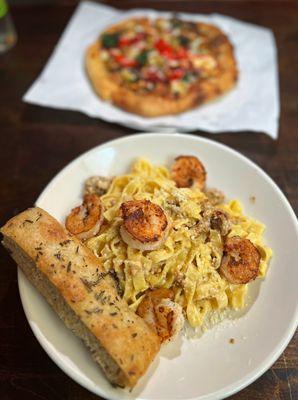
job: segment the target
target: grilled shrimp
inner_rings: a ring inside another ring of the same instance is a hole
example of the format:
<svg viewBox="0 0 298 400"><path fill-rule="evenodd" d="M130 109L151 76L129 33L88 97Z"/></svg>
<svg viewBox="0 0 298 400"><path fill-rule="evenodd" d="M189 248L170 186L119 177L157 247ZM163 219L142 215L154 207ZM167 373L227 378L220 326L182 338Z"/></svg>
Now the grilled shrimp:
<svg viewBox="0 0 298 400"><path fill-rule="evenodd" d="M143 250L154 250L160 247L163 243L165 241L169 226L166 214L161 207L147 200L132 200L121 204L120 209L123 220L123 224L120 229L120 233L123 241L133 248Z"/></svg>
<svg viewBox="0 0 298 400"><path fill-rule="evenodd" d="M220 268L220 273L225 277L228 282L235 284L245 284L253 280L257 277L259 272L260 254L256 247L252 244L250 240L241 238L236 236L227 239L224 246L224 253Z"/></svg>
<svg viewBox="0 0 298 400"><path fill-rule="evenodd" d="M78 237L79 239L84 240L88 239L96 235L99 231L103 221L103 207L100 198L96 195L92 194L84 195L83 203L79 206L72 209L70 214L67 216L66 220L65 225L68 231Z"/></svg>
<svg viewBox="0 0 298 400"><path fill-rule="evenodd" d="M172 177L176 183L177 187L181 188L188 187L197 187L202 190L204 188L206 180L206 171L203 165L197 157L193 156L180 156L175 159L174 165L173 163L171 170L172 172Z"/></svg>
<svg viewBox="0 0 298 400"><path fill-rule="evenodd" d="M170 341L176 337L182 328L184 323L184 319L181 306L173 301L173 292L168 289L155 289L147 293L142 301L139 305L137 310L137 314L144 319L147 324L157 333L162 343Z"/></svg>

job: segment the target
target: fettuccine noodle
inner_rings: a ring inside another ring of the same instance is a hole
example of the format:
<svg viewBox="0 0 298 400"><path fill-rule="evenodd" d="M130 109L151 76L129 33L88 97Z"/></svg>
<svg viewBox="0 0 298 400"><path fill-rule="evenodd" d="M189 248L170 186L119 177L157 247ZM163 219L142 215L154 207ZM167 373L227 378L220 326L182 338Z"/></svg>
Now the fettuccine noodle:
<svg viewBox="0 0 298 400"><path fill-rule="evenodd" d="M100 259L106 271L115 270L125 299L134 311L142 299L146 290L150 288L171 288L175 295L175 301L182 306L189 324L193 327L201 326L209 312L228 308L239 309L244 307L248 284L230 284L219 273L218 269L221 263L223 243L219 232L212 229L207 233L199 229L203 222L202 211L208 202L206 195L198 189L177 188L167 168L153 166L144 159L138 159L129 174L115 177L107 193L101 197L105 210L106 223L102 228L100 234L88 241L88 245ZM119 228L122 222L119 211L120 205L126 200L149 200L161 206L166 213L170 222L170 231L164 244L158 250L146 251L132 249L123 242L119 233ZM215 207L223 210L229 215L232 222L232 228L228 236L238 236L249 239L259 250L261 257L259 277L264 277L272 251L263 244L264 225L244 215L239 201L233 201Z"/></svg>

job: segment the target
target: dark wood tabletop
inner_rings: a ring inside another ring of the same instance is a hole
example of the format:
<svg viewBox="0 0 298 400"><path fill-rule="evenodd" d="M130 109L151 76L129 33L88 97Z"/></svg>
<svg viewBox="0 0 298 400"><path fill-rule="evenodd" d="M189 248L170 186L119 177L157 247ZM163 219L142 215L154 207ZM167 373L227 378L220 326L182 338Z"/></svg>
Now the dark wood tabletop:
<svg viewBox="0 0 298 400"><path fill-rule="evenodd" d="M0 211L1 225L13 215L32 205L42 190L61 168L82 152L106 141L133 133L133 130L88 117L78 112L62 111L26 104L20 99L41 71L74 10L76 1L54 1L50 4L26 5L16 5L11 9L19 38L16 47L0 57L0 161L2 166L0 170ZM279 140L274 141L262 133L225 133L214 135L198 132L197 134L225 144L237 150L257 163L274 179L284 192L296 212L298 208L298 8L298 2L271 1L134 1L125 0L108 2L122 8L149 6L159 9L206 13L217 12L273 29L278 49L281 108ZM53 400L84 400L97 398L74 382L57 367L45 353L31 332L23 311L18 292L16 266L1 246L0 252L0 396L2 400L38 399ZM235 399L261 399L292 400L298 398L297 348L298 338L297 333L283 354L261 378L231 398Z"/></svg>

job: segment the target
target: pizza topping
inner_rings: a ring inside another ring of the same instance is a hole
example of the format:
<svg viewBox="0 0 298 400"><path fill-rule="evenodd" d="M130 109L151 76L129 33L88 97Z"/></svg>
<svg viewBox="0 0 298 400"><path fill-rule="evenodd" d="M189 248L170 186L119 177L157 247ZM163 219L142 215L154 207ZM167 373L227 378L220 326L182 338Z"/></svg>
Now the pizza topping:
<svg viewBox="0 0 298 400"><path fill-rule="evenodd" d="M183 81L179 80L173 80L170 85L171 85L171 90L173 94L177 96L182 95L187 92L188 87L187 83Z"/></svg>
<svg viewBox="0 0 298 400"><path fill-rule="evenodd" d="M147 63L148 59L148 51L142 51L141 54L140 52L136 58L136 60L140 66L143 66Z"/></svg>
<svg viewBox="0 0 298 400"><path fill-rule="evenodd" d="M139 77L136 71L133 70L128 68L126 68L121 71L121 75L124 80L130 82L137 82L139 79Z"/></svg>
<svg viewBox="0 0 298 400"><path fill-rule="evenodd" d="M124 48L122 47L126 47L141 41L145 38L145 34L144 32L140 32L135 35L130 37L128 35L120 37L119 42L119 47Z"/></svg>
<svg viewBox="0 0 298 400"><path fill-rule="evenodd" d="M187 37L182 35L178 37L178 40L181 46L186 47L188 47L190 43L190 39Z"/></svg>
<svg viewBox="0 0 298 400"><path fill-rule="evenodd" d="M116 62L122 66L125 67L135 67L137 65L137 61L133 59L129 59L124 56L121 54L116 54L114 57Z"/></svg>
<svg viewBox="0 0 298 400"><path fill-rule="evenodd" d="M161 82L165 80L165 76L162 70L160 70L157 68L153 66L153 67L144 68L141 74L142 78L146 80L154 83Z"/></svg>
<svg viewBox="0 0 298 400"><path fill-rule="evenodd" d="M176 97L184 94L199 80L218 74L218 66L215 56L208 47L208 42L203 27L199 28L199 24L180 20L176 18L169 19L159 18L155 20L150 20L146 18L134 19L119 29L119 31L108 31L101 35L100 41L103 48L101 52L101 58L110 72L120 72L119 76L123 85L128 85L132 90L144 92L154 90L161 95L172 96Z"/></svg>
<svg viewBox="0 0 298 400"><path fill-rule="evenodd" d="M200 54L202 55L193 56L191 59L192 65L193 63L194 68L198 69L202 68L201 69L209 70L215 68L217 65L216 60L212 56L205 54Z"/></svg>
<svg viewBox="0 0 298 400"><path fill-rule="evenodd" d="M174 80L178 80L185 76L185 72L184 70L180 68L175 68L177 69L170 69L167 75L167 77L170 81Z"/></svg>
<svg viewBox="0 0 298 400"><path fill-rule="evenodd" d="M175 58L175 53L173 48L166 42L162 39L159 39L155 44L155 48L157 49L159 53L167 58L172 59L170 58Z"/></svg>
<svg viewBox="0 0 298 400"><path fill-rule="evenodd" d="M117 46L119 42L119 35L117 34L112 34L106 33L102 35L102 39L101 40L104 48L110 48L117 47Z"/></svg>

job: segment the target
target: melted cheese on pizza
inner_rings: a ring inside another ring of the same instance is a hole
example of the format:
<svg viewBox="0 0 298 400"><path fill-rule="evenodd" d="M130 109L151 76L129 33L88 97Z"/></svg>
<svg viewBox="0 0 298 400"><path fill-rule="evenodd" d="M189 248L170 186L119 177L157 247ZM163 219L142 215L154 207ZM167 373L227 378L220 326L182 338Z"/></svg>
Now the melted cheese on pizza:
<svg viewBox="0 0 298 400"><path fill-rule="evenodd" d="M139 18L126 21L104 32L100 37L101 57L109 71L114 74L116 79L122 84L135 91L145 93L154 91L156 95L176 97L185 93L200 80L217 76L220 72L217 60L217 51L222 42L227 41L225 35L216 28L205 24L183 21L176 18L168 19L160 18L153 20L146 18Z"/></svg>

